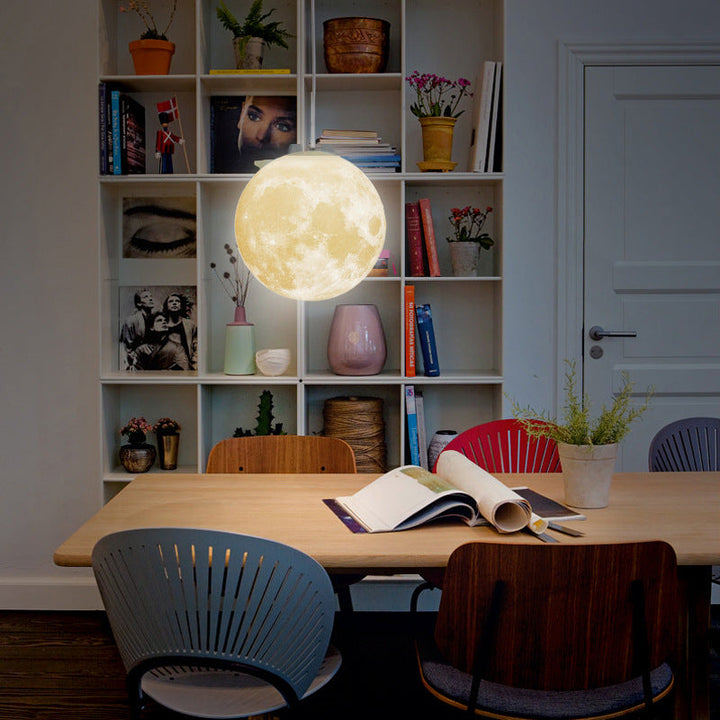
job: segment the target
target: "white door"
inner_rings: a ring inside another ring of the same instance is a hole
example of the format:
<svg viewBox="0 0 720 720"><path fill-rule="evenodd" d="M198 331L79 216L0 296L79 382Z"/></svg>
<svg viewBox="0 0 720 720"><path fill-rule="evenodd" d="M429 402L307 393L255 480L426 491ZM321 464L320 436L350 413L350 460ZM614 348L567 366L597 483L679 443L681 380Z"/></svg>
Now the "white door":
<svg viewBox="0 0 720 720"><path fill-rule="evenodd" d="M656 431L666 423L689 416L720 416L720 67L587 67L585 78L585 214L583 386L597 409L619 385L623 369L628 372L638 393L653 385L655 393L650 409L622 445L617 470L646 470L649 442ZM634 335L591 340L592 327Z"/></svg>

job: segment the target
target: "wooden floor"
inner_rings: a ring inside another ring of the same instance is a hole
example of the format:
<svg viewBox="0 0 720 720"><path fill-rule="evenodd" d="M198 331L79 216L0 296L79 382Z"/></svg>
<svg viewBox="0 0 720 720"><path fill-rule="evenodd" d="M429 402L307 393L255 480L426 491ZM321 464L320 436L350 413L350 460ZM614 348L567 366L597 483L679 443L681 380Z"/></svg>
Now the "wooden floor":
<svg viewBox="0 0 720 720"><path fill-rule="evenodd" d="M26 612L4 611L0 613L0 720L126 720L128 713L124 683L124 672L103 612ZM412 646L412 634L406 613L356 613L351 626L338 625L336 643L343 653L343 666L332 682L303 706L303 717L320 719L432 717L441 720L459 716L436 701L419 685ZM713 659L712 697L712 720L720 720L720 659L716 653ZM179 716L152 705L145 716L149 720L177 720Z"/></svg>

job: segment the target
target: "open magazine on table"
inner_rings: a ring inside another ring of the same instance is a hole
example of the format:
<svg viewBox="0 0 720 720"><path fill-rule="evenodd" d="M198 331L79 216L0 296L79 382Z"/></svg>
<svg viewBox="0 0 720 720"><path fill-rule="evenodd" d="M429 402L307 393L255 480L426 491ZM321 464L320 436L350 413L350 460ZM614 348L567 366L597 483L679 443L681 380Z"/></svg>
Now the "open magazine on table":
<svg viewBox="0 0 720 720"><path fill-rule="evenodd" d="M459 519L471 526L492 524L500 533L516 532L527 527L537 533L543 533L549 521L586 519L582 515L528 488L510 488L458 452L448 450L439 455L435 474L414 465L400 466L384 474L351 496L328 499L324 501L353 532L388 532L408 529L438 519Z"/></svg>

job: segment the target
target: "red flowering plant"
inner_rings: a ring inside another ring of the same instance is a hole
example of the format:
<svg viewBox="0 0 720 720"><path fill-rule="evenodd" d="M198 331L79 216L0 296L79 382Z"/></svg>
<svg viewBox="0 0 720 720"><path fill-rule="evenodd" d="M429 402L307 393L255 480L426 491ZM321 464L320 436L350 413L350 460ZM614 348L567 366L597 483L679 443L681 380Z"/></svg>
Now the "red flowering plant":
<svg viewBox="0 0 720 720"><path fill-rule="evenodd" d="M158 435L175 435L179 433L181 427L177 421L167 417L162 417L154 425L152 429Z"/></svg>
<svg viewBox="0 0 720 720"><path fill-rule="evenodd" d="M133 417L120 431L121 436L127 435L128 441L131 445L142 445L146 439L146 433L152 431L152 426L148 423L144 417Z"/></svg>
<svg viewBox="0 0 720 720"><path fill-rule="evenodd" d="M488 249L494 245L494 241L490 237L488 233L481 231L488 216L492 211L492 207L487 207L483 212L478 208L472 208L470 205L463 208L451 208L449 218L454 230L454 237L448 237L447 242L475 242L479 244L481 248Z"/></svg>
<svg viewBox="0 0 720 720"><path fill-rule="evenodd" d="M411 88L415 91L417 101L410 105L411 112L418 118L427 117L458 117L465 111L457 109L460 102L465 96L472 97L470 90L471 82L463 77L453 81L435 74L425 73L421 74L417 71L413 71L406 79Z"/></svg>

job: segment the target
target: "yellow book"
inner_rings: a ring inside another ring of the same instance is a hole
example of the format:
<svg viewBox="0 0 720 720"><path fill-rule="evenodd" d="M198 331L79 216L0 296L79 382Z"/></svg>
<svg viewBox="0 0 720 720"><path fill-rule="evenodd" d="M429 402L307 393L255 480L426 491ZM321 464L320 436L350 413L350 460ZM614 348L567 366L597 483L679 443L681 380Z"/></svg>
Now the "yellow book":
<svg viewBox="0 0 720 720"><path fill-rule="evenodd" d="M267 68L265 69L212 69L209 71L211 75L224 74L245 74L249 75L280 74L290 74L290 68Z"/></svg>

